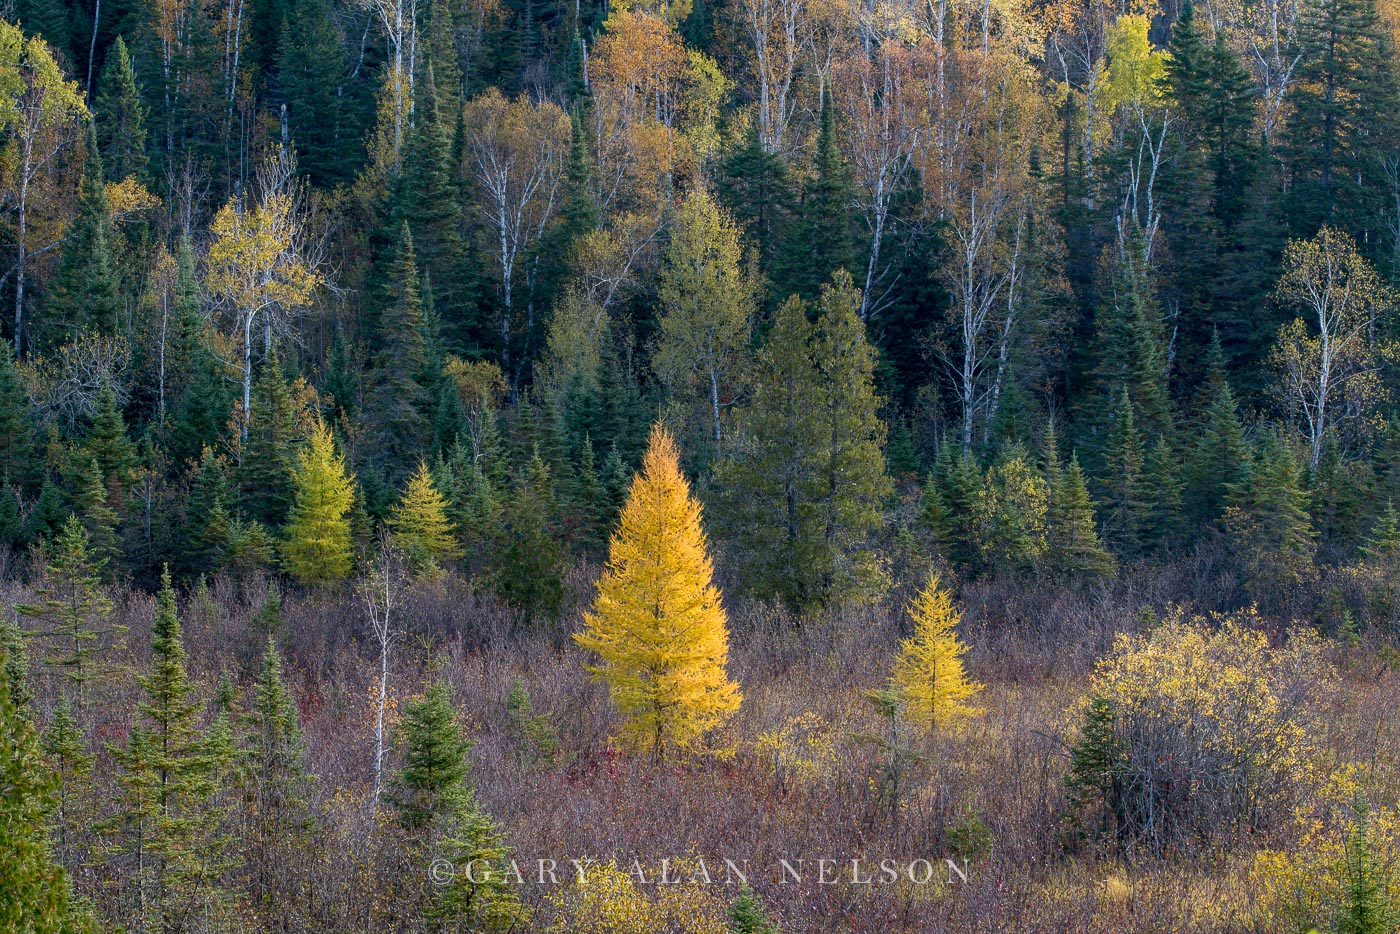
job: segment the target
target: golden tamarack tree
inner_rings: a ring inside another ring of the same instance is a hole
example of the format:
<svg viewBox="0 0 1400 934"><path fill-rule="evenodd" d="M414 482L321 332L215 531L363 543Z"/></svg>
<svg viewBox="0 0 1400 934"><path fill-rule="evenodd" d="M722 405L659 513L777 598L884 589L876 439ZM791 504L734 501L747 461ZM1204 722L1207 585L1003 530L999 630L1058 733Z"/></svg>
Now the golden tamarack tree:
<svg viewBox="0 0 1400 934"><path fill-rule="evenodd" d="M690 749L737 710L742 700L738 686L727 677L728 636L726 615L712 580L712 565L701 523L701 509L680 469L678 449L669 433L658 425L652 431L640 473L635 477L611 543L608 565L599 583L595 606L585 617L585 630L575 636L580 646L596 654L601 661L588 669L609 687L613 699L627 720L621 738L633 748L648 748L659 761L670 751Z"/></svg>
<svg viewBox="0 0 1400 934"><path fill-rule="evenodd" d="M926 585L910 606L910 614L916 624L914 634L903 642L892 673L891 684L901 698L907 718L922 729L942 728L963 717L979 714L981 710L965 702L982 690L983 685L968 678L963 658L967 649L955 630L962 618L936 572L931 573Z"/></svg>
<svg viewBox="0 0 1400 934"><path fill-rule="evenodd" d="M417 471L411 476L398 503L388 519L395 543L407 554L411 562L418 568L431 568L460 556L461 548L455 538L450 520L447 515L447 501L437 488L425 463L420 461Z"/></svg>
<svg viewBox="0 0 1400 934"><path fill-rule="evenodd" d="M354 492L342 457L335 451L335 444L329 429L324 423L318 423L301 453L295 476L295 497L285 532L283 559L289 573L302 584L328 583L342 579L350 572L353 561L351 532L349 514L353 504Z"/></svg>

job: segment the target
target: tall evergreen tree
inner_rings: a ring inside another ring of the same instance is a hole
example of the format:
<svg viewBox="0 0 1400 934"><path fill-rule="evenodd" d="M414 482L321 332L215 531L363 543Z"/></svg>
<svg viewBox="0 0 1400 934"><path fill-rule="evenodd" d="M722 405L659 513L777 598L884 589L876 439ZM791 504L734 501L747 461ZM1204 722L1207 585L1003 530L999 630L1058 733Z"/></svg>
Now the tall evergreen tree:
<svg viewBox="0 0 1400 934"><path fill-rule="evenodd" d="M789 230L783 237L783 254L777 279L782 282L782 295L796 294L809 301L817 299L821 286L841 271L850 272L856 266L856 248L852 210L854 195L850 169L839 150L832 94L827 90L822 96L813 166Z"/></svg>
<svg viewBox="0 0 1400 934"><path fill-rule="evenodd" d="M278 353L274 346L261 362L253 388L253 401L237 475L240 494L239 508L249 517L271 527L280 526L285 520L293 498L293 482L297 461L296 445L302 432L296 400L284 373Z"/></svg>
<svg viewBox="0 0 1400 934"><path fill-rule="evenodd" d="M12 345L7 341L0 341L6 346L0 346L0 481L22 490L33 478L36 466L32 460L35 437L34 423L31 415L28 395L21 380Z"/></svg>
<svg viewBox="0 0 1400 934"><path fill-rule="evenodd" d="M1307 0L1300 5L1295 29L1299 69L1290 90L1291 108L1285 145L1290 188L1285 204L1285 219L1295 236L1311 237L1324 222L1347 232L1359 242L1379 245L1384 241L1377 225L1381 202L1389 188L1384 179L1384 159L1400 141L1400 86L1396 75L1394 47L1374 0Z"/></svg>
<svg viewBox="0 0 1400 934"><path fill-rule="evenodd" d="M11 680L8 646L0 644L0 929L29 934L76 934L99 929L86 910L73 896L69 879L51 849L49 827L56 778L44 760L39 737L26 708L15 700L23 689Z"/></svg>
<svg viewBox="0 0 1400 934"><path fill-rule="evenodd" d="M119 36L108 51L93 104L98 149L107 180L115 182L134 177L138 181L144 180L148 169L146 114L125 41Z"/></svg>
<svg viewBox="0 0 1400 934"><path fill-rule="evenodd" d="M429 440L428 397L419 380L426 367L426 354L423 339L423 312L414 242L408 223L401 225L398 253L391 271L392 302L385 308L376 339L377 348L366 381L365 420L372 463L390 486L398 484L420 458Z"/></svg>
<svg viewBox="0 0 1400 934"><path fill-rule="evenodd" d="M46 578L37 591L38 603L17 605L18 612L35 621L34 636L47 642L48 650L44 657L45 663L59 669L74 686L74 697L81 708L89 682L104 676L106 669L100 658L109 646L102 644L104 637L122 634L126 630L108 619L113 605L100 588L99 569L91 554L89 537L75 516L70 516L48 548Z"/></svg>
<svg viewBox="0 0 1400 934"><path fill-rule="evenodd" d="M123 791L122 809L108 826L118 836L111 848L112 857L127 856L134 916L150 930L176 930L190 917L220 917L227 909L227 895L219 886L220 873L228 866L227 842L220 833L220 809L213 807L220 771L227 766L228 750L212 735L200 731L201 705L190 677L173 587L167 570L163 576L152 633L152 661L150 671L137 679L143 693L126 746L108 746L121 769L118 779Z"/></svg>
<svg viewBox="0 0 1400 934"><path fill-rule="evenodd" d="M51 344L58 344L71 334L87 327L107 336L116 333L123 314L120 284L114 255L117 235L113 226L105 185L105 177L94 124L88 124L87 150L76 213L63 245L62 259L48 297L46 333Z"/></svg>

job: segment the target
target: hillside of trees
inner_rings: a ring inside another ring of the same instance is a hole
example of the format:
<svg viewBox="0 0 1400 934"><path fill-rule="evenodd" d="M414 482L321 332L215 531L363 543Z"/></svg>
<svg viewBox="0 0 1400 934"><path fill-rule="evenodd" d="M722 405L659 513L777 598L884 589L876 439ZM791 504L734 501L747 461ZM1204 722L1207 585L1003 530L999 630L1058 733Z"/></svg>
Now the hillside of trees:
<svg viewBox="0 0 1400 934"><path fill-rule="evenodd" d="M0 932L454 931L616 934L997 931L1395 932L1400 923L1400 150L1400 4L1390 0L209 0L3 0L0 4L0 801Z"/></svg>

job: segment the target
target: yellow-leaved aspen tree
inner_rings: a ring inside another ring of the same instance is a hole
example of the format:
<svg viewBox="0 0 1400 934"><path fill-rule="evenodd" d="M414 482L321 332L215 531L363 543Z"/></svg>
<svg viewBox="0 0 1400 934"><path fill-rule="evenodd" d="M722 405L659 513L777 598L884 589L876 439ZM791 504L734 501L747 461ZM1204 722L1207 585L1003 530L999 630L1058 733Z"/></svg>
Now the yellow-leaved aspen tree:
<svg viewBox="0 0 1400 934"><path fill-rule="evenodd" d="M246 442L251 400L253 339L255 327L262 323L269 339L277 314L285 315L307 305L324 280L311 257L300 216L301 191L295 178L296 165L292 152L279 148L259 172L260 199L254 204L245 203L235 196L217 213L210 227L214 237L209 249L205 283L210 295L228 307L230 321L242 348L242 439Z"/></svg>
<svg viewBox="0 0 1400 934"><path fill-rule="evenodd" d="M941 588L939 575L935 571L911 605L910 612L915 624L914 634L902 642L891 678L891 686L902 699L906 718L923 729L942 728L959 718L979 714L981 710L965 703L984 687L968 677L963 659L967 648L955 631L961 620L948 592Z"/></svg>
<svg viewBox="0 0 1400 934"><path fill-rule="evenodd" d="M25 308L27 271L31 259L60 245L65 211L53 209L64 203L49 190L39 191L46 183L63 177L54 165L57 157L77 138L81 123L88 113L75 82L66 79L50 48L41 36L26 37L20 27L0 21L0 148L5 156L0 162L0 207L14 218L10 233L15 251L15 262L0 280L0 286L13 275L15 279L14 306L14 343L17 356L23 358L27 352ZM53 213L41 230L36 230L36 213ZM43 247L33 246L34 234L41 232Z"/></svg>
<svg viewBox="0 0 1400 934"><path fill-rule="evenodd" d="M635 748L648 748L659 762L669 750L687 751L736 712L742 702L739 687L727 676L728 630L720 593L712 582L712 565L701 523L701 509L680 469L678 448L668 432L654 426L640 473L635 477L610 546L609 560L592 610L585 615L585 630L574 637L581 646L597 655L600 662L588 669L608 686L619 711L627 718L622 739Z"/></svg>

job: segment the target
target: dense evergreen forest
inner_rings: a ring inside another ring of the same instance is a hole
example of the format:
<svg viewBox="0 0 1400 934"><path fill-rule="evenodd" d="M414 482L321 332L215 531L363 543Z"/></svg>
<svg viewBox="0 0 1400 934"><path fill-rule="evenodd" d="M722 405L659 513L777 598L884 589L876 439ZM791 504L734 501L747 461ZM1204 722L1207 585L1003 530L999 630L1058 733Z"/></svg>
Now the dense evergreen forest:
<svg viewBox="0 0 1400 934"><path fill-rule="evenodd" d="M470 931L598 934L997 931L1391 932L1400 925L1400 352L1400 6L1389 0L359 0L5 0L0 5L0 757L0 932Z"/></svg>

